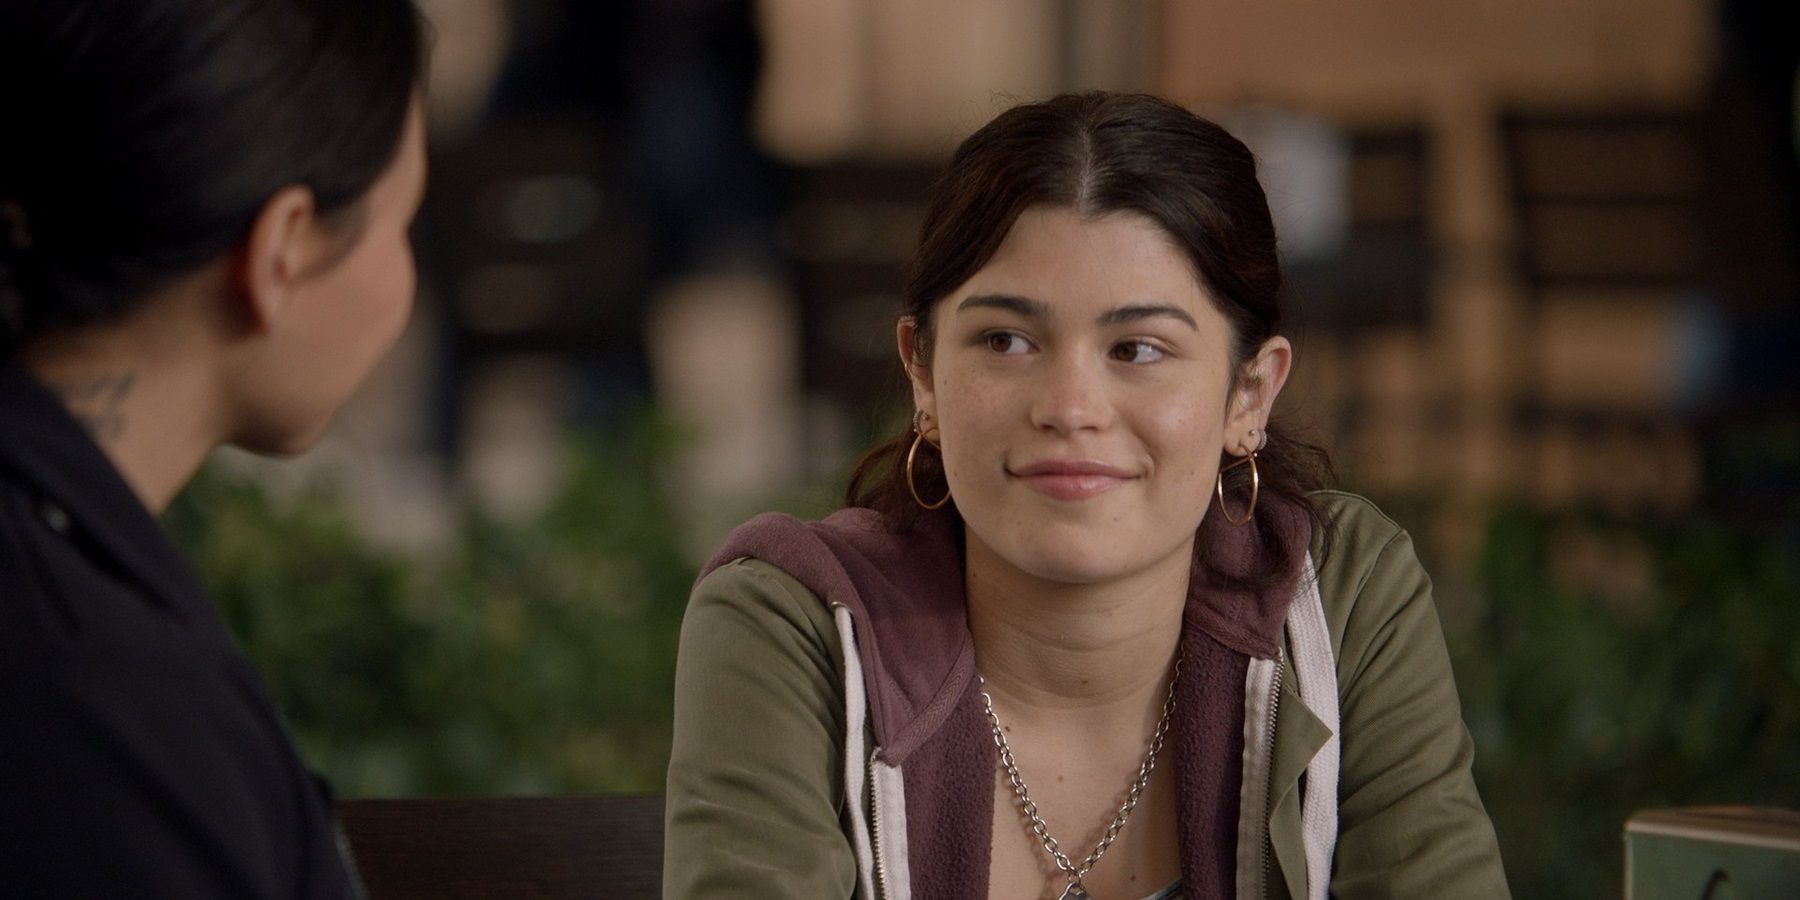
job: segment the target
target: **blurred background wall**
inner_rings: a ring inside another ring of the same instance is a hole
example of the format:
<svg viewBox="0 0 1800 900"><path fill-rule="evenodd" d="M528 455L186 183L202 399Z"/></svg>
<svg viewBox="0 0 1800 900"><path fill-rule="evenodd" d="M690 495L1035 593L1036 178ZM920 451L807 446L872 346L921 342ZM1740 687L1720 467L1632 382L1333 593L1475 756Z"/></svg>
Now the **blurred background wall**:
<svg viewBox="0 0 1800 900"><path fill-rule="evenodd" d="M1800 42L1777 3L1751 0L1291 0L988 0L423 0L436 26L432 185L416 236L423 274L419 312L401 347L306 464L276 468L228 454L170 518L199 556L314 757L348 794L659 789L674 635L694 565L732 524L766 507L819 516L833 509L854 456L907 415L890 329L927 187L957 141L1010 104L1078 88L1157 91L1225 124L1256 150L1283 242L1298 367L1281 412L1332 450L1345 486L1369 494L1422 541L1456 660L1484 792L1520 896L1616 894L1623 816L1647 805L1735 802L1800 807L1800 431L1795 89Z"/></svg>

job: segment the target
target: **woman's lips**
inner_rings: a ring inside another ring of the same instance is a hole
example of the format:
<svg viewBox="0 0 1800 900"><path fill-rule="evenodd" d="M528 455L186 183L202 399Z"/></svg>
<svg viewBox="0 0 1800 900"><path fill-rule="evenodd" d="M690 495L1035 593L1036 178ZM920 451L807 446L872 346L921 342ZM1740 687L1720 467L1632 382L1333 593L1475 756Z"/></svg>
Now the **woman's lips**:
<svg viewBox="0 0 1800 900"><path fill-rule="evenodd" d="M1033 489L1053 498L1068 501L1082 500L1101 494L1123 484L1134 476L1125 470L1092 460L1045 460L1008 470Z"/></svg>

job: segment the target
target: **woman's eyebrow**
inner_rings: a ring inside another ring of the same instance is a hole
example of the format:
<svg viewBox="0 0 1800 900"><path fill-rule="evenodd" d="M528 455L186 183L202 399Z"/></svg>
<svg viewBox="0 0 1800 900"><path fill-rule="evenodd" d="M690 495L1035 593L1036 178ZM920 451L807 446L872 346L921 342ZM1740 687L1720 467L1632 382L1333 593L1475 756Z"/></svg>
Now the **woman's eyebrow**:
<svg viewBox="0 0 1800 900"><path fill-rule="evenodd" d="M1031 318L1044 319L1052 318L1051 306L1043 301L1011 294L980 294L967 297L957 305L957 312L978 308L1000 309ZM1194 330L1198 330L1197 322L1192 315L1180 307L1168 304L1147 303L1122 306L1105 312L1096 319L1099 325L1117 325L1159 317L1169 317L1184 323Z"/></svg>
<svg viewBox="0 0 1800 900"><path fill-rule="evenodd" d="M981 294L971 296L958 303L957 312L978 308L989 308L1013 312L1027 317L1045 319L1052 317L1049 304L1042 301L1015 295L1003 294Z"/></svg>
<svg viewBox="0 0 1800 900"><path fill-rule="evenodd" d="M1167 317L1177 319L1197 331L1198 325L1194 317L1185 310L1173 305L1165 304L1137 304L1115 308L1102 314L1097 320L1100 325L1114 325L1128 323L1150 318Z"/></svg>

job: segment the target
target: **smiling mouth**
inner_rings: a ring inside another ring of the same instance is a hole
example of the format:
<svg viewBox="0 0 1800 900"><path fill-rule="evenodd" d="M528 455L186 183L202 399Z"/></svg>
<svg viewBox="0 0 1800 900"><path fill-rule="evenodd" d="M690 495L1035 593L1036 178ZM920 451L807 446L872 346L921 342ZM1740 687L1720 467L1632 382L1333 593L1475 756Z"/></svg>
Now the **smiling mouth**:
<svg viewBox="0 0 1800 900"><path fill-rule="evenodd" d="M1103 464L1085 461L1039 463L1008 471L1011 475L1038 492L1057 500L1068 501L1079 501L1103 494L1130 481L1134 476L1123 470Z"/></svg>

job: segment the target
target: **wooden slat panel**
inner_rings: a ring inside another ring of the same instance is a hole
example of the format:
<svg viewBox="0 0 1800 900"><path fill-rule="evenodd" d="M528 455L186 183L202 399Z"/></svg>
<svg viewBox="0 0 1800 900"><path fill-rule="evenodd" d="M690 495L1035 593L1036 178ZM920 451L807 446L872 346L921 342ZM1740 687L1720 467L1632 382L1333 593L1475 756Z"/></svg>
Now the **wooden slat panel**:
<svg viewBox="0 0 1800 900"><path fill-rule="evenodd" d="M1520 193L1528 199L1565 200L1598 199L1664 200L1679 203L1691 197L1698 186L1700 162L1681 121L1671 116L1666 120L1647 119L1640 123L1580 122L1538 124L1527 121L1514 136Z"/></svg>

